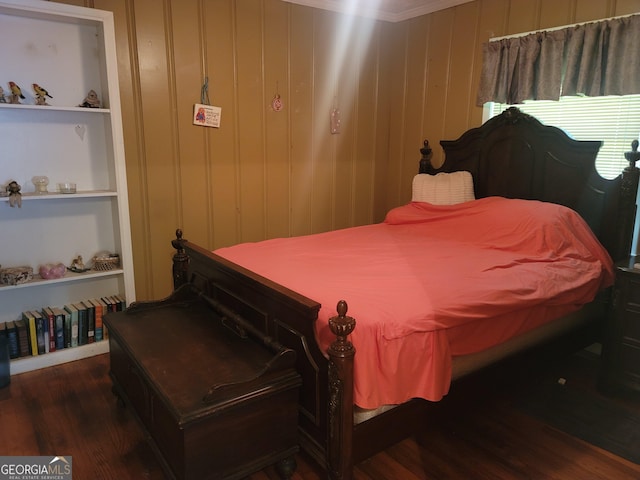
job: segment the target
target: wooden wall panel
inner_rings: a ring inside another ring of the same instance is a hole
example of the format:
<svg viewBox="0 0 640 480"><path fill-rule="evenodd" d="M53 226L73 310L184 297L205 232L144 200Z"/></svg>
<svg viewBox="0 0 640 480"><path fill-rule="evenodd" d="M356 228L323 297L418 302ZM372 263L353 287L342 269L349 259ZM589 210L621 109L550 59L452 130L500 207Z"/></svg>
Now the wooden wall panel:
<svg viewBox="0 0 640 480"><path fill-rule="evenodd" d="M379 118L386 115L380 112L382 102L378 102L378 96L381 73L381 40L380 23L370 26L369 38L366 43L357 48L361 53L362 64L358 72L358 86L354 132L353 144L357 153L352 158L352 174L351 178L353 185L351 197L352 207L351 221L353 225L361 225L373 223L373 207L375 188L375 177L376 171L375 164L376 152L381 144L380 136L376 134L372 135L368 125L373 124L377 132ZM336 181L337 189L341 188L343 180L339 177Z"/></svg>
<svg viewBox="0 0 640 480"><path fill-rule="evenodd" d="M265 239L265 181L264 128L265 112L263 106L265 102L263 90L263 53L262 49L263 37L261 0L236 0L235 5L236 43L236 52L235 67L237 75L236 83L237 111L231 112L233 125L237 131L237 159L239 167L240 201L239 208L240 232L237 242L254 241Z"/></svg>
<svg viewBox="0 0 640 480"><path fill-rule="evenodd" d="M151 279L154 274L153 265L148 247L150 242L149 231L148 198L144 162L144 145L137 140L141 138L144 124L140 106L141 98L137 52L135 48L135 28L131 28L130 24L133 20L133 4L121 0L97 0L92 7L114 12L118 72L121 89L120 93L127 176L130 210L136 213L135 219L131 216L132 247L134 254L134 273L136 281L136 293L139 298L152 298Z"/></svg>
<svg viewBox="0 0 640 480"><path fill-rule="evenodd" d="M471 124L471 113L474 109L476 97L472 81L479 78L479 70L474 78L474 68L482 63L476 57L478 50L478 3L467 3L454 10L451 40L451 52L449 64L445 116L445 128L443 134L445 138L457 136ZM465 32L461 35L454 32Z"/></svg>
<svg viewBox="0 0 640 480"><path fill-rule="evenodd" d="M292 220L291 225L291 235L300 235L312 233L311 193L313 181L311 163L313 145L311 132L314 124L313 119L314 115L313 92L314 88L313 77L313 64L314 10L295 5L291 8L290 25L291 36L289 41L290 57L290 80L289 84L291 103L290 123L291 135L291 200L290 207Z"/></svg>
<svg viewBox="0 0 640 480"><path fill-rule="evenodd" d="M149 260L153 265L167 263L167 243L158 241L179 226L179 197L177 193L179 186L179 159L177 155L177 137L174 106L175 98L174 71L170 69L173 53L168 42L172 36L168 30L170 18L166 2L159 8L158 2L151 0L137 0L134 5L134 12L138 60L142 116L144 123L140 140L144 145L146 186L148 199L149 235L151 241L147 247L149 252ZM171 286L170 278L165 275L154 275L148 279L151 291L166 291ZM135 210L131 218L135 223L137 216Z"/></svg>
<svg viewBox="0 0 640 480"><path fill-rule="evenodd" d="M419 149L423 143L425 117L424 119L428 77L428 44L432 25L429 17L423 16L410 21L405 29L406 72L405 86L403 94L403 107L405 111L401 136L398 143L399 149L390 159L390 163L399 171L400 175L396 184L397 192L395 196L397 204L409 202L411 198L411 179L417 172L420 156Z"/></svg>
<svg viewBox="0 0 640 480"><path fill-rule="evenodd" d="M222 107L220 128L204 128L208 141L207 150L199 154L206 156L209 166L211 190L209 195L202 195L196 205L186 205L185 209L201 221L211 223L213 242L202 244L210 248L226 246L236 243L240 235L239 212L239 174L236 145L237 138L235 109L237 104L236 89L237 74L235 70L235 15L232 3L227 0L207 0L202 2L204 6L205 49L205 73L209 81L209 99L212 105ZM205 217L203 210L208 202L213 213L210 218ZM190 233L185 230L185 235L190 239Z"/></svg>
<svg viewBox="0 0 640 480"><path fill-rule="evenodd" d="M291 164L290 151L290 135L289 122L291 118L291 104L290 100L288 40L290 36L289 23L289 12L284 1L267 1L264 7L264 38L265 94L264 104L265 116L265 127L266 163L265 196L266 208L265 217L267 238L285 237L290 235L290 168ZM276 111L270 106L275 95L279 95L284 106L282 110Z"/></svg>
<svg viewBox="0 0 640 480"><path fill-rule="evenodd" d="M452 95L457 95L461 92L450 92L448 88L449 84L452 41L454 33L452 29L455 18L454 9L443 10L432 15L427 54L429 61L427 68L427 80L425 128L423 137L429 140L434 153L433 160L436 165L441 163L442 156L438 141L445 137L446 125L445 119L454 117L458 112L447 112L447 96Z"/></svg>
<svg viewBox="0 0 640 480"><path fill-rule="evenodd" d="M212 249L244 241L311 233L381 221L388 210L408 200L423 138L431 140L437 163L443 157L438 142L443 138L451 139L481 122L483 109L474 104L482 63L482 43L493 37L640 12L640 0L479 0L399 23L374 21L275 0L66 0L70 3L115 11L116 28L137 291L140 300L162 297L170 292L171 239L176 227L182 227L186 237ZM192 110L205 77L209 79L209 101L223 109L220 129L192 126ZM340 134L329 133L329 114L337 106L343 116ZM277 92L282 98L284 109L275 113L269 104Z"/></svg>
<svg viewBox="0 0 640 480"><path fill-rule="evenodd" d="M335 107L345 116L347 108L346 100L340 97L338 88L339 70L346 58L344 45L340 45L341 23L339 19L343 16L331 12L319 11L314 15L313 36L313 107L314 113L311 130L312 150L309 167L311 180L308 186L311 190L311 228L313 233L331 230L333 222L334 177L336 158L336 149L339 136L331 134L329 129L330 113Z"/></svg>
<svg viewBox="0 0 640 480"><path fill-rule="evenodd" d="M194 20L202 17L201 3L197 0L171 0L171 46L173 54L175 95L172 99L176 114L172 118L174 124L173 129L177 132L178 184L177 198L179 203L178 224L189 236L192 241L210 243L210 225L208 220L211 216L210 203L201 201L203 197L210 195L211 190L207 157L201 154L207 147L205 128L192 125L194 105L201 102L201 90L204 79L203 66L203 27L200 22L194 24ZM197 216L184 207L198 202L202 202L200 212Z"/></svg>

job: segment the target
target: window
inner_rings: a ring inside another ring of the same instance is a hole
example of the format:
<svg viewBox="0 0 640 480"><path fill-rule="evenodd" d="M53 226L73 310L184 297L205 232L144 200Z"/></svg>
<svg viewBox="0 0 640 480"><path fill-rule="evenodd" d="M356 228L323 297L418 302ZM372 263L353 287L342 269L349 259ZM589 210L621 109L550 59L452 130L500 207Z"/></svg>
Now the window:
<svg viewBox="0 0 640 480"><path fill-rule="evenodd" d="M588 97L563 97L558 101L526 101L515 106L524 112L534 116L544 124L556 126L566 131L568 135L577 140L602 140L603 144L596 159L596 168L603 177L611 179L616 177L628 164L623 154L631 149L631 142L640 135L640 95L627 95L625 96ZM499 114L511 105L493 103L488 103L489 118Z"/></svg>

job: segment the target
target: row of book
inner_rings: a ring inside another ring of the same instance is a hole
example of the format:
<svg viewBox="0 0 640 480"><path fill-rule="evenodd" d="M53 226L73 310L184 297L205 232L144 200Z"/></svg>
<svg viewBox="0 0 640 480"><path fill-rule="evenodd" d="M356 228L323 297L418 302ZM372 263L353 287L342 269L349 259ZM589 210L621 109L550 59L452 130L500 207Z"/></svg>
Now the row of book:
<svg viewBox="0 0 640 480"><path fill-rule="evenodd" d="M0 323L0 335L5 335L8 339L10 359L23 357L41 355L64 349L76 347L100 341L108 337L108 332L103 323L103 317L106 313L124 310L126 306L125 298L120 295L113 295L68 304L61 307L46 307L36 310L23 311L19 319Z"/></svg>

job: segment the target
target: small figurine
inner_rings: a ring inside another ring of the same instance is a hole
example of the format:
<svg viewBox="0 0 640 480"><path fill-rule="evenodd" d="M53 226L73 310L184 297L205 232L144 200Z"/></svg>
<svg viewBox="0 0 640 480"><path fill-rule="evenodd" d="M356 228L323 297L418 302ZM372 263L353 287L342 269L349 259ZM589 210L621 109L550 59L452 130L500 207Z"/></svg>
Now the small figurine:
<svg viewBox="0 0 640 480"><path fill-rule="evenodd" d="M46 100L46 97L53 98L48 92L47 90L41 87L37 84L33 82L32 87L33 89L36 94L36 105L49 105Z"/></svg>
<svg viewBox="0 0 640 480"><path fill-rule="evenodd" d="M20 194L21 187L16 181L12 181L6 186L6 190L9 194L9 206L14 207L17 205L19 209L21 206L21 192Z"/></svg>
<svg viewBox="0 0 640 480"><path fill-rule="evenodd" d="M6 103L6 99L4 94L4 90L1 86L0 89L0 103Z"/></svg>
<svg viewBox="0 0 640 480"><path fill-rule="evenodd" d="M78 255L77 257L73 259L70 267L67 267L68 270L73 272L76 273L81 273L85 272L89 270L89 268L85 268L85 267L82 256Z"/></svg>
<svg viewBox="0 0 640 480"><path fill-rule="evenodd" d="M15 104L21 104L20 99L25 99L25 97L22 93L21 89L15 82L11 81L8 84L11 90L10 103Z"/></svg>
<svg viewBox="0 0 640 480"><path fill-rule="evenodd" d="M92 108L100 108L100 101L97 94L94 90L90 90L82 104L79 105L79 107Z"/></svg>
<svg viewBox="0 0 640 480"><path fill-rule="evenodd" d="M84 264L83 259L81 255L79 255L74 259L73 259L71 268L82 270L84 269Z"/></svg>

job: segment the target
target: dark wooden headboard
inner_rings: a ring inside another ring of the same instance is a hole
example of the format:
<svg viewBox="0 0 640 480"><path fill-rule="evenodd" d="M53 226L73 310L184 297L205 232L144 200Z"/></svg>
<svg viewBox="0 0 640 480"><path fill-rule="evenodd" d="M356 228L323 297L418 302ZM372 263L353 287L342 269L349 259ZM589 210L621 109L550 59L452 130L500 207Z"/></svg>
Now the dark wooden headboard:
<svg viewBox="0 0 640 480"><path fill-rule="evenodd" d="M635 203L638 183L639 170L628 156L629 165L621 175L611 180L601 177L595 167L595 160L602 141L578 141L571 138L561 129L544 125L535 118L522 112L514 106L478 127L469 130L456 140L444 140L440 142L445 152L445 159L441 167L435 168L431 165L428 144L422 150L421 173L449 172L466 170L472 173L476 198L491 196L540 200L564 205L577 211L587 222L614 259L619 260L626 258L630 253L636 207Z"/></svg>

